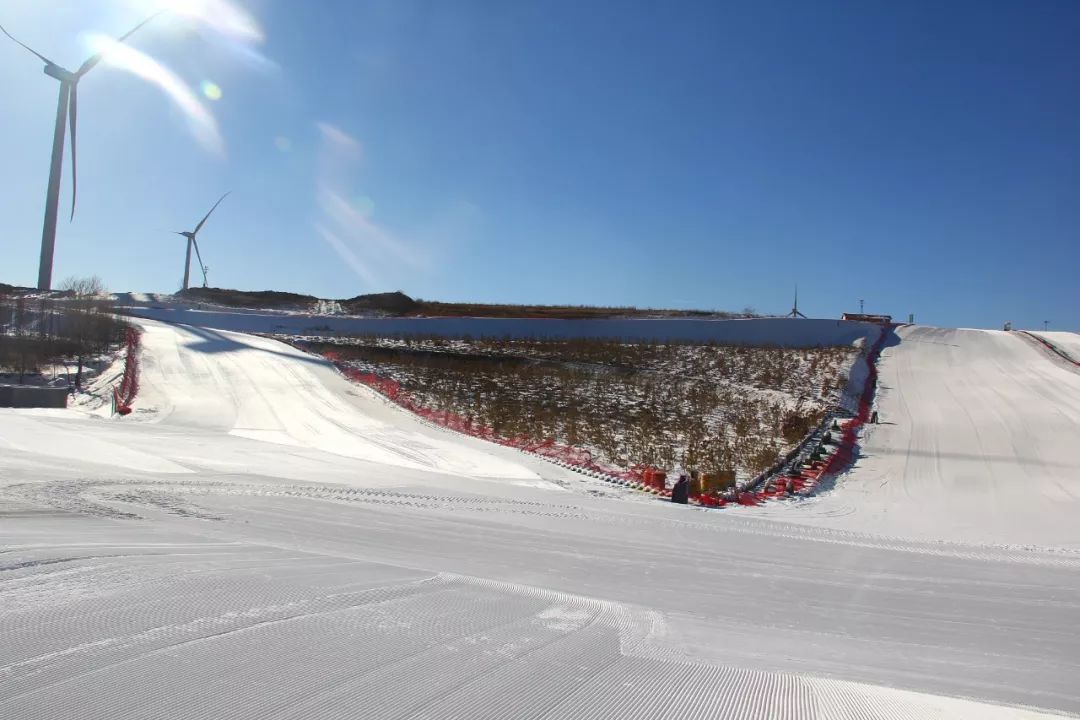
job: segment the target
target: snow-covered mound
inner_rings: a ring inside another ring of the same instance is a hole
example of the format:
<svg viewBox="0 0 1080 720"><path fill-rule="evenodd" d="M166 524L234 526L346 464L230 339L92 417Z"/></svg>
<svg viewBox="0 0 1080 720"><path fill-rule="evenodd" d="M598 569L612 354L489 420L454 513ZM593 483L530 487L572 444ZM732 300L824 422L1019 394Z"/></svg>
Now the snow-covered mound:
<svg viewBox="0 0 1080 720"><path fill-rule="evenodd" d="M264 442L351 457L382 465L435 471L475 477L493 477L537 480L536 474L515 463L500 460L484 450L474 450L390 407L368 390L352 386L329 363L278 342L249 335L186 326L176 327L145 321L144 328L139 409L137 416L175 427L217 431Z"/></svg>

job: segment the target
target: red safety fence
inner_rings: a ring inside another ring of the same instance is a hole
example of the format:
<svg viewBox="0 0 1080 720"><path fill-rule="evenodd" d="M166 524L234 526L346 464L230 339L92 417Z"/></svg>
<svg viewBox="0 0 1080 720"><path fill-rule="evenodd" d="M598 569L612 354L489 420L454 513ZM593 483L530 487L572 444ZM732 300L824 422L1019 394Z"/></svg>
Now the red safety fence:
<svg viewBox="0 0 1080 720"><path fill-rule="evenodd" d="M430 408L414 397L395 380L353 368L342 362L339 355L331 350L322 354L335 365L343 375L353 381L368 386L395 404L437 425L507 447L511 447L588 472L595 473L636 488L664 496L671 496L665 485L666 474L659 470L644 466L634 466L627 470L611 467L596 461L589 450L558 443L553 439L540 440L526 436L503 437L489 427L452 411Z"/></svg>
<svg viewBox="0 0 1080 720"><path fill-rule="evenodd" d="M873 401L877 383L877 361L891 330L887 328L883 331L866 356L868 372L855 417L839 422L840 436L836 446L827 457L812 461L809 467L773 479L764 490L755 494L761 499L774 498L797 492L804 492L814 487L826 476L835 475L851 467L855 458L859 431L871 418Z"/></svg>
<svg viewBox="0 0 1080 720"><path fill-rule="evenodd" d="M503 437L492 429L457 413L429 408L409 394L397 381L350 367L333 351L324 351L323 356L330 361L349 379L369 387L401 407L440 426L508 447L513 447L588 472L595 473L611 481L664 497L670 497L671 493L666 486L666 472L646 466L634 466L627 470L610 467L597 462L589 451L559 443L552 439L538 440L525 436ZM745 506L757 506L768 500L814 487L825 475L838 473L850 466L854 459L858 430L869 420L877 379L876 363L889 332L887 328L880 335L867 354L868 373L855 417L841 422L841 436L837 446L827 458L813 462L810 468L800 470L798 475L791 474L771 479L762 490L737 492L732 496L705 494L692 496L690 500L704 507L721 507L732 503Z"/></svg>
<svg viewBox="0 0 1080 720"><path fill-rule="evenodd" d="M126 354L124 371L119 386L114 389L114 404L117 414L126 415L131 412L131 406L138 392L139 387L138 354L140 339L140 333L135 329L129 327L126 332Z"/></svg>

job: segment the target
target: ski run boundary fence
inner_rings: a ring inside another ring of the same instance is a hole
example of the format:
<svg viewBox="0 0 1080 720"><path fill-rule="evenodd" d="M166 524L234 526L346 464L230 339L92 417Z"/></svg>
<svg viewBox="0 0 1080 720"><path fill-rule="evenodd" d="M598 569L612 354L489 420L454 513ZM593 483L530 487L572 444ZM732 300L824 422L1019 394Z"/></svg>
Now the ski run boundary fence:
<svg viewBox="0 0 1080 720"><path fill-rule="evenodd" d="M855 416L840 420L840 411L830 412L824 423L805 438L776 464L739 489L690 496L691 502L704 507L717 508L732 504L755 506L769 500L787 496L808 494L828 476L837 475L850 467L857 455L858 431L870 420L877 379L876 363L886 340L893 330L890 326L884 328L866 354L859 357L855 362L867 362L868 371ZM490 428L451 411L428 408L415 398L397 381L351 367L335 351L327 350L321 354L349 380L367 386L391 402L437 426L541 457L567 468L601 480L667 498L672 494L665 486L665 473L649 466L636 465L626 469L615 468L596 461L589 450L566 445L551 439L538 440L524 436L504 437ZM822 440L828 428L840 434L831 444L825 444ZM818 448L822 449L815 458L811 453ZM297 349L308 350L297 343Z"/></svg>
<svg viewBox="0 0 1080 720"><path fill-rule="evenodd" d="M113 390L113 405L116 413L123 416L129 414L132 410L131 406L138 392L139 386L139 376L138 353L140 345L140 332L134 328L129 327L126 332L125 342L126 346L125 365L120 384Z"/></svg>

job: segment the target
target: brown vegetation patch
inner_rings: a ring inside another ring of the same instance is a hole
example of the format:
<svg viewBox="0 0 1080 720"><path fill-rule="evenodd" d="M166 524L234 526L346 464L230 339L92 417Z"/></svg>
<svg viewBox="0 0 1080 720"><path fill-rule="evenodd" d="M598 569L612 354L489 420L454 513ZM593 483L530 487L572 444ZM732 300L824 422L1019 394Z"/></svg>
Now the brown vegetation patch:
<svg viewBox="0 0 1080 720"><path fill-rule="evenodd" d="M547 439L591 450L595 457L620 468L641 465L670 468L677 464L722 476L734 472L745 479L770 466L818 424L840 396L856 351L852 347L790 348L678 343L627 343L597 340L461 340L371 337L341 339L306 338L302 344L316 352L334 351L348 366L396 381L425 407L450 411L486 426L505 437L525 436L538 441Z"/></svg>

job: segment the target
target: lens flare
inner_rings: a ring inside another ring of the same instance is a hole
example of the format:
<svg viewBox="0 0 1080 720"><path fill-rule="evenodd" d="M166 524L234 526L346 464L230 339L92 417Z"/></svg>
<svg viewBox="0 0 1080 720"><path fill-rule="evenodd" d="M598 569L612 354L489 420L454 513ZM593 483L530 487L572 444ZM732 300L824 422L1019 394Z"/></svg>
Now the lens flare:
<svg viewBox="0 0 1080 720"><path fill-rule="evenodd" d="M316 126L320 137L318 160L319 179L316 189L316 201L321 215L314 229L368 287L377 287L396 272L430 272L430 262L426 250L403 238L374 219L375 202L368 196L351 191L352 178L362 158L362 143L341 128L326 122L317 122Z"/></svg>
<svg viewBox="0 0 1080 720"><path fill-rule="evenodd" d="M104 52L103 61L106 65L132 74L156 86L166 94L184 114L194 137L207 150L220 154L224 154L224 143L215 119L190 88L173 72L152 58L126 44L118 43L111 38L103 35L91 35L87 39L89 45L97 52Z"/></svg>
<svg viewBox="0 0 1080 720"><path fill-rule="evenodd" d="M316 125L323 139L327 145L333 146L336 151L341 151L354 152L360 150L360 144L357 140L341 129L329 123L319 121Z"/></svg>
<svg viewBox="0 0 1080 720"><path fill-rule="evenodd" d="M324 240L355 273L370 287L378 287L378 279L376 275L351 247L336 234L317 222L315 226L316 231Z"/></svg>
<svg viewBox="0 0 1080 720"><path fill-rule="evenodd" d="M284 153L290 152L292 148L292 142L288 137L282 136L278 136L274 138L274 146L280 151Z"/></svg>
<svg viewBox="0 0 1080 720"><path fill-rule="evenodd" d="M205 79L200 85L201 93L208 99L214 101L220 100L223 94L221 88L215 83Z"/></svg>
<svg viewBox="0 0 1080 720"><path fill-rule="evenodd" d="M375 209L375 204L372 198L366 195L359 195L354 200L352 204L354 209L361 215L366 218L370 218L373 216Z"/></svg>

